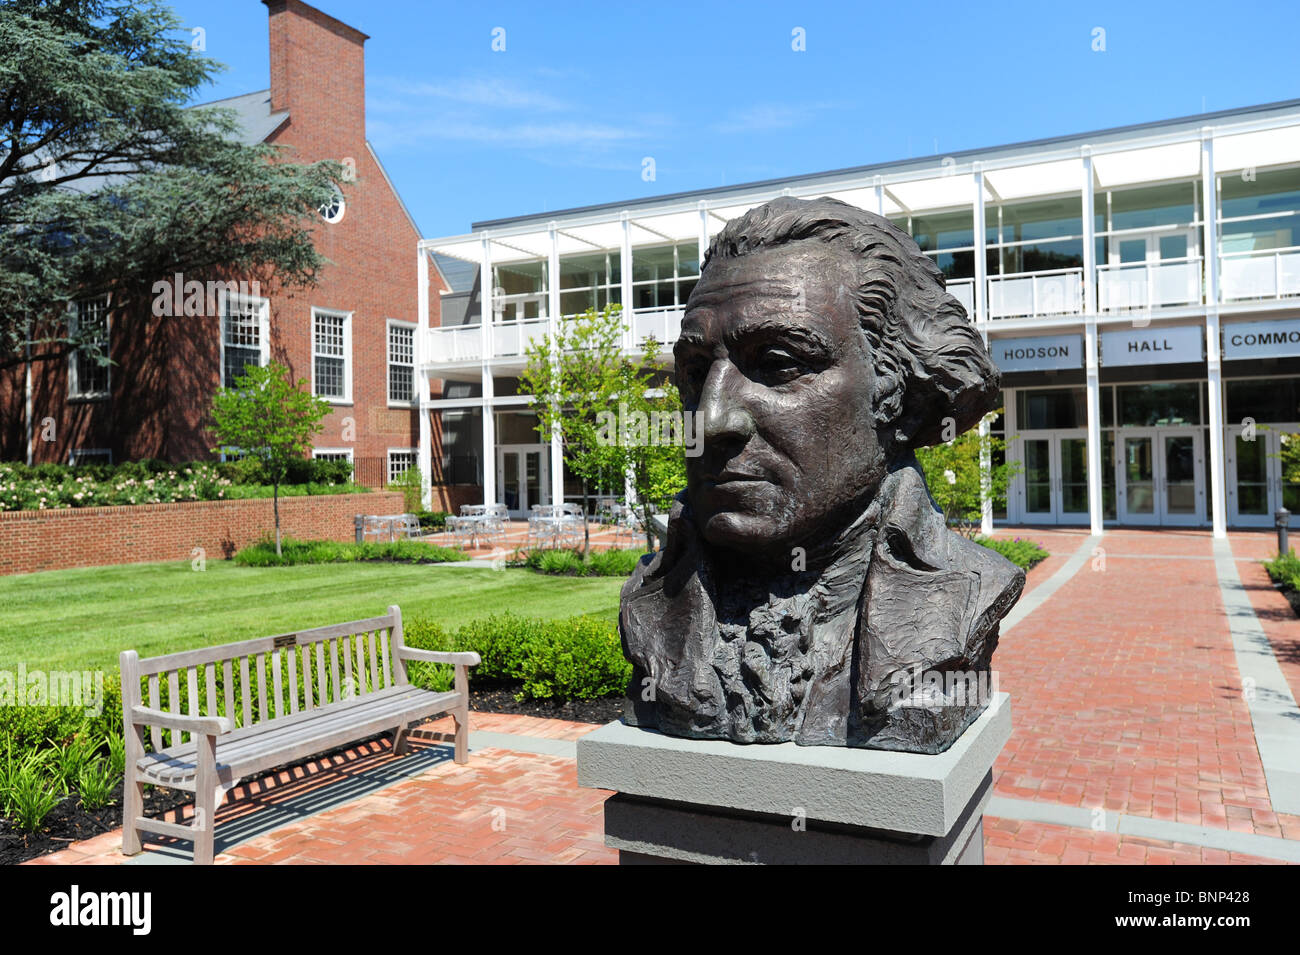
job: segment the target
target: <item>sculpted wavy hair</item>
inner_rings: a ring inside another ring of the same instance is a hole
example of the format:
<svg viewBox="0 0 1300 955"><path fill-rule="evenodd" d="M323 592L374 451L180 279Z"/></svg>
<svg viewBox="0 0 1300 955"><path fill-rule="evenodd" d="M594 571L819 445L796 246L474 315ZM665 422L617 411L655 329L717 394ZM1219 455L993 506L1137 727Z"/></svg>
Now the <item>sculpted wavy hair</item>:
<svg viewBox="0 0 1300 955"><path fill-rule="evenodd" d="M783 196L753 209L731 221L712 239L701 272L714 260L736 258L758 250L811 239L824 241L847 252L861 264L856 295L860 322L869 343L877 379L873 403L877 430L899 447L918 447L942 443L947 418L956 422L951 437L968 429L999 404L1000 374L961 304L946 291L944 277L935 262L921 252L915 241L886 218L829 197L806 200Z"/></svg>

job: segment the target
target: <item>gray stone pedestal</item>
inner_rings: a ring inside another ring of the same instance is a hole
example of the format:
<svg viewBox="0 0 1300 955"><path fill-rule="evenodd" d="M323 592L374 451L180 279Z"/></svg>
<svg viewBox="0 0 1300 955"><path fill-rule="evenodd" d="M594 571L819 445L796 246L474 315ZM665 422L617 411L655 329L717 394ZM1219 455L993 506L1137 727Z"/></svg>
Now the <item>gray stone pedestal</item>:
<svg viewBox="0 0 1300 955"><path fill-rule="evenodd" d="M605 805L605 844L620 851L620 863L845 864L983 864L982 816L992 788L992 764L1011 734L1010 696L1000 693L946 753L928 755L836 747L802 747L792 743L769 745L682 739L615 721L584 737L577 744L578 781L581 786L616 791Z"/></svg>

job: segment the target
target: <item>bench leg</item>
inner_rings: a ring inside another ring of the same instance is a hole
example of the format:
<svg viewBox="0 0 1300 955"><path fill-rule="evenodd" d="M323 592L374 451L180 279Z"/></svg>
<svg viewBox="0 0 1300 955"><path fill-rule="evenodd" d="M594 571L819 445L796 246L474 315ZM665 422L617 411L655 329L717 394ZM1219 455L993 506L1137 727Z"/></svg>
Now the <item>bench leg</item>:
<svg viewBox="0 0 1300 955"><path fill-rule="evenodd" d="M409 750L409 727L403 726L393 729L393 740L392 744L395 756L405 756Z"/></svg>
<svg viewBox="0 0 1300 955"><path fill-rule="evenodd" d="M133 778L133 768L129 763L124 784L123 807L123 836L122 851L124 855L130 856L140 853L142 849L140 831L135 824L135 820L143 814L143 783Z"/></svg>
<svg viewBox="0 0 1300 955"><path fill-rule="evenodd" d="M216 740L214 736L195 734L194 739L198 748L198 763L196 779L194 818L192 822L194 853L193 860L196 865L211 865L214 858L215 813L220 792L215 769L215 758Z"/></svg>
<svg viewBox="0 0 1300 955"><path fill-rule="evenodd" d="M466 703L452 712L456 725L454 748L454 761L459 764L464 764L468 762L468 748L469 714L468 706Z"/></svg>

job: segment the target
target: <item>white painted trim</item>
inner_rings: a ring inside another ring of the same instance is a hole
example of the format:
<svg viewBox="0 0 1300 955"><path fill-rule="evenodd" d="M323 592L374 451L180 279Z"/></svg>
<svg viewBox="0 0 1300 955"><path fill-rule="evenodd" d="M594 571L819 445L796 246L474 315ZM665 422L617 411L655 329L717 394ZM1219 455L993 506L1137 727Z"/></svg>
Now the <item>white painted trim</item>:
<svg viewBox="0 0 1300 955"><path fill-rule="evenodd" d="M385 322L385 391L387 407L395 409L416 409L419 405L421 375L418 350L419 325L415 322L389 318ZM412 397L406 401L391 399L391 369L393 364L390 351L389 329L394 326L412 329L412 356L411 360L412 378Z"/></svg>
<svg viewBox="0 0 1300 955"><path fill-rule="evenodd" d="M312 450L312 459L318 459L327 454L332 455L341 454L346 455L346 459L350 462L354 462L354 448L328 447L314 447Z"/></svg>
<svg viewBox="0 0 1300 955"><path fill-rule="evenodd" d="M225 291L223 301L241 305L252 304L258 308L259 367L264 367L268 364L270 354L269 299L265 297L245 295L235 292ZM226 342L225 343L226 312L223 307L218 317L219 362L218 369L218 387L225 387L224 377Z"/></svg>
<svg viewBox="0 0 1300 955"><path fill-rule="evenodd" d="M79 390L77 363L79 349L73 349L68 356L68 401L76 403L105 401L111 399L112 383L112 364L105 366L107 379L105 389L83 392ZM71 337L77 333L77 323L79 319L79 306L81 302L91 302L95 297L70 301L66 312ZM112 332L111 297L105 293L104 297L105 321L105 335L108 353L111 357Z"/></svg>

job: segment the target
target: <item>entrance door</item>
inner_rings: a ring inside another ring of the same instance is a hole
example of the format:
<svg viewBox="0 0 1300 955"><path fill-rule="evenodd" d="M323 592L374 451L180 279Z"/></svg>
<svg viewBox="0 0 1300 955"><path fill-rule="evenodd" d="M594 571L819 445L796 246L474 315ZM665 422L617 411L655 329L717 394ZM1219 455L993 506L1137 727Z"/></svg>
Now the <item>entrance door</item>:
<svg viewBox="0 0 1300 955"><path fill-rule="evenodd" d="M1050 434L1023 438L1023 518L1030 522L1066 524L1085 524L1089 521L1087 475L1087 454L1086 431L1056 431Z"/></svg>
<svg viewBox="0 0 1300 955"><path fill-rule="evenodd" d="M497 491L498 503L504 503L512 518L525 518L533 504L549 503L549 483L545 462L550 449L545 445L504 445L497 448Z"/></svg>
<svg viewBox="0 0 1300 955"><path fill-rule="evenodd" d="M1194 525L1204 523L1204 465L1201 446L1201 432L1197 429L1125 429L1119 431L1118 513L1121 523L1144 525Z"/></svg>
<svg viewBox="0 0 1300 955"><path fill-rule="evenodd" d="M1300 482L1285 479L1282 457L1282 437L1294 442L1297 426L1293 424L1255 425L1252 439L1246 439L1242 425L1226 428L1227 499L1229 523L1235 526L1272 526L1274 510L1282 506L1294 513L1300 506Z"/></svg>

